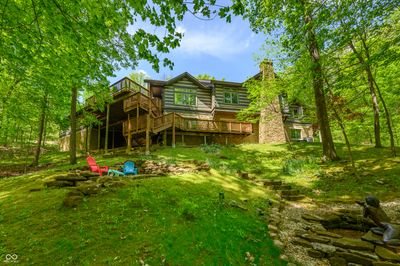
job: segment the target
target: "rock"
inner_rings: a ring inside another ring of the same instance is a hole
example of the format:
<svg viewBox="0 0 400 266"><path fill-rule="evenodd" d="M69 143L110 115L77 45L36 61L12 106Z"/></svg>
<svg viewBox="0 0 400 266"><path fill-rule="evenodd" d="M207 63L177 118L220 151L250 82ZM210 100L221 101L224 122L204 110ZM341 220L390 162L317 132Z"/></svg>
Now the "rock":
<svg viewBox="0 0 400 266"><path fill-rule="evenodd" d="M385 243L382 240L382 236L381 236L375 234L371 231L370 231L361 237L361 239L365 241L370 242L374 244L378 244L382 245Z"/></svg>
<svg viewBox="0 0 400 266"><path fill-rule="evenodd" d="M83 198L82 196L69 196L64 199L63 204L66 207L75 207L77 206L82 202Z"/></svg>
<svg viewBox="0 0 400 266"><path fill-rule="evenodd" d="M334 256L330 258L329 257L329 261L331 265L332 266L347 266L347 261L343 258L338 256Z"/></svg>
<svg viewBox="0 0 400 266"><path fill-rule="evenodd" d="M74 189L70 191L66 194L66 197L77 196L83 196L83 193L76 189Z"/></svg>
<svg viewBox="0 0 400 266"><path fill-rule="evenodd" d="M307 248L312 247L311 243L309 241L299 238L294 238L291 242L292 244L300 246L307 247Z"/></svg>
<svg viewBox="0 0 400 266"><path fill-rule="evenodd" d="M272 232L277 233L278 232L278 228L276 226L269 224L268 227L269 231Z"/></svg>
<svg viewBox="0 0 400 266"><path fill-rule="evenodd" d="M379 246L377 246L375 250L375 252L378 256L384 260L390 261L393 262L400 262L400 255L397 254L383 247Z"/></svg>
<svg viewBox="0 0 400 266"><path fill-rule="evenodd" d="M363 256L369 258L373 260L379 260L379 258L375 253L363 252L364 251L349 250L349 252L350 252L357 255Z"/></svg>
<svg viewBox="0 0 400 266"><path fill-rule="evenodd" d="M337 252L336 254L340 257L341 257L347 260L347 262L358 263L362 265L372 265L373 260L370 259L359 255L348 252Z"/></svg>
<svg viewBox="0 0 400 266"><path fill-rule="evenodd" d="M74 184L73 182L67 181L47 181L46 183L45 181L45 186L50 188L53 187L58 187L56 188L64 187L73 186Z"/></svg>
<svg viewBox="0 0 400 266"><path fill-rule="evenodd" d="M394 263L381 261L376 261L378 262L373 262L372 265L375 266L396 266L400 265L398 263Z"/></svg>
<svg viewBox="0 0 400 266"><path fill-rule="evenodd" d="M274 233L269 233L270 237L274 239L278 237L278 234Z"/></svg>
<svg viewBox="0 0 400 266"><path fill-rule="evenodd" d="M62 181L62 180L74 182L79 181L86 181L87 179L86 177L82 176L67 174L69 175L63 175L55 176L54 179L57 180Z"/></svg>
<svg viewBox="0 0 400 266"><path fill-rule="evenodd" d="M97 180L97 182L103 184L107 182L112 182L113 180L113 178L108 176L101 176L103 177L99 177Z"/></svg>
<svg viewBox="0 0 400 266"><path fill-rule="evenodd" d="M326 230L314 230L312 231L318 235L334 238L342 238L343 236L330 232Z"/></svg>
<svg viewBox="0 0 400 266"><path fill-rule="evenodd" d="M122 187L126 185L126 183L125 182L116 180L116 181L109 182L103 183L103 186L106 187Z"/></svg>
<svg viewBox="0 0 400 266"><path fill-rule="evenodd" d="M335 239L333 239L333 245L335 246L344 248L349 249L360 250L373 251L374 249L374 245L368 242L357 239L353 239L344 237L343 238Z"/></svg>
<svg viewBox="0 0 400 266"><path fill-rule="evenodd" d="M282 256L281 254L279 258L284 261L288 261L289 259L287 255L282 254Z"/></svg>
<svg viewBox="0 0 400 266"><path fill-rule="evenodd" d="M81 174L80 175L88 178L95 177L99 177L99 174L97 173L87 171L83 171L79 173Z"/></svg>
<svg viewBox="0 0 400 266"><path fill-rule="evenodd" d="M335 246L319 243L311 243L313 249L324 253L330 256L334 253L336 252L336 247L333 247Z"/></svg>
<svg viewBox="0 0 400 266"><path fill-rule="evenodd" d="M322 258L326 255L325 254L319 251L313 249L309 249L308 248L307 253L310 257L317 258Z"/></svg>
<svg viewBox="0 0 400 266"><path fill-rule="evenodd" d="M312 234L304 234L299 236L301 237L301 238L306 240L310 242L324 243L325 244L329 243L331 240L329 238L316 235Z"/></svg>
<svg viewBox="0 0 400 266"><path fill-rule="evenodd" d="M77 187L77 189L85 195L90 195L99 193L100 189L101 189L101 185L99 184L92 184L90 185L85 185Z"/></svg>
<svg viewBox="0 0 400 266"><path fill-rule="evenodd" d="M274 245L280 249L283 249L284 247L284 245L280 240L276 239L274 240L273 241Z"/></svg>

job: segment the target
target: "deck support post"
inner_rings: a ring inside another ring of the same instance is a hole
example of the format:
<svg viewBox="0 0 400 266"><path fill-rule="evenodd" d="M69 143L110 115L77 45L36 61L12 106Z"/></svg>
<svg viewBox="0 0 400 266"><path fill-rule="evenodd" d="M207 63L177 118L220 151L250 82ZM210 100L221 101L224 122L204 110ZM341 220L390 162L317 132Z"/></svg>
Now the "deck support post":
<svg viewBox="0 0 400 266"><path fill-rule="evenodd" d="M116 148L115 147L115 125L112 129L112 149Z"/></svg>
<svg viewBox="0 0 400 266"><path fill-rule="evenodd" d="M207 137L208 136L204 135L204 143L206 146L207 142Z"/></svg>
<svg viewBox="0 0 400 266"><path fill-rule="evenodd" d="M167 130L164 130L163 135L163 146L166 146L167 144Z"/></svg>
<svg viewBox="0 0 400 266"><path fill-rule="evenodd" d="M175 133L175 113L173 113L172 126L172 147L175 148L176 146L176 144L175 141L176 143L175 136L176 138Z"/></svg>
<svg viewBox="0 0 400 266"><path fill-rule="evenodd" d="M184 139L184 135L182 132L181 136L181 140L183 147L185 144Z"/></svg>
<svg viewBox="0 0 400 266"><path fill-rule="evenodd" d="M106 124L105 141L105 145L104 150L106 154L108 151L108 145L109 125L110 108L110 104L107 104L107 109Z"/></svg>
<svg viewBox="0 0 400 266"><path fill-rule="evenodd" d="M140 102L136 109L136 133L138 133L139 125L139 108ZM140 100L140 97L139 98Z"/></svg>
<svg viewBox="0 0 400 266"><path fill-rule="evenodd" d="M145 151L146 155L150 154L150 121L151 117L150 114L147 114L146 125L146 149Z"/></svg>
<svg viewBox="0 0 400 266"><path fill-rule="evenodd" d="M90 125L87 130L87 143L86 152L90 153L91 145L90 146L91 142L91 139L92 125Z"/></svg>
<svg viewBox="0 0 400 266"><path fill-rule="evenodd" d="M97 134L98 132L97 147L98 152L100 149L100 145L101 139L100 141L101 137L101 127L99 123L98 127L98 131Z"/></svg>
<svg viewBox="0 0 400 266"><path fill-rule="evenodd" d="M128 112L128 130L127 145L126 153L129 154L131 150L132 137L131 132L131 124L130 115Z"/></svg>

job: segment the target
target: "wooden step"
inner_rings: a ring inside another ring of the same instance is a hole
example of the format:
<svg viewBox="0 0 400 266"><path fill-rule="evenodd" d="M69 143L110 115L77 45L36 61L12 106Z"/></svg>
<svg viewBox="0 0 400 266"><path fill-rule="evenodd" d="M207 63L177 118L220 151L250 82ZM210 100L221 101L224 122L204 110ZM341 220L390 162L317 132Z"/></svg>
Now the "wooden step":
<svg viewBox="0 0 400 266"><path fill-rule="evenodd" d="M280 187L282 185L282 181L278 180L265 180L263 181L264 185L265 186L269 186Z"/></svg>
<svg viewBox="0 0 400 266"><path fill-rule="evenodd" d="M290 196L299 195L299 190L290 189L288 190L281 190L281 196Z"/></svg>
<svg viewBox="0 0 400 266"><path fill-rule="evenodd" d="M283 184L280 186L281 191L282 190L288 190L292 189L292 186L291 185Z"/></svg>
<svg viewBox="0 0 400 266"><path fill-rule="evenodd" d="M302 195L282 195L281 198L289 201L297 201L302 199L306 196Z"/></svg>

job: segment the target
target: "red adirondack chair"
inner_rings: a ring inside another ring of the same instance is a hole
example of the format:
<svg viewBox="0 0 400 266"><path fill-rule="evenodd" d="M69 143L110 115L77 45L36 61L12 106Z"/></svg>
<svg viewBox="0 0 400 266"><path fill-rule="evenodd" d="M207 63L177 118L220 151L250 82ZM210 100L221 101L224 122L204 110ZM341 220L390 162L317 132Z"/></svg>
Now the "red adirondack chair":
<svg viewBox="0 0 400 266"><path fill-rule="evenodd" d="M109 169L108 170L108 166L101 166L97 165L97 164L94 158L90 156L87 157L87 162L89 166L91 171L99 173L100 176L102 176L102 173L107 173Z"/></svg>

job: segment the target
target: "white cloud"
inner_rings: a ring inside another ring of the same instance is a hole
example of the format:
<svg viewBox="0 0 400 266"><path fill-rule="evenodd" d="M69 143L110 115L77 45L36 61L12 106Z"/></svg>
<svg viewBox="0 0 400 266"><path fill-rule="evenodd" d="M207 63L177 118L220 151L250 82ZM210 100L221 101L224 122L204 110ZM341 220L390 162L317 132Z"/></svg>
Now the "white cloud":
<svg viewBox="0 0 400 266"><path fill-rule="evenodd" d="M239 25L230 24L224 24L220 23L219 25L208 27L200 27L191 29L185 28L182 26L178 26L176 31L185 33L180 46L176 51L192 55L199 55L204 54L213 56L222 59L226 59L232 56L242 53L249 48L253 41L255 35L248 31L250 30L236 27ZM239 26L243 27L243 23Z"/></svg>
<svg viewBox="0 0 400 266"><path fill-rule="evenodd" d="M185 29L183 25L179 25L175 30L177 32L182 34L186 32L186 27Z"/></svg>

